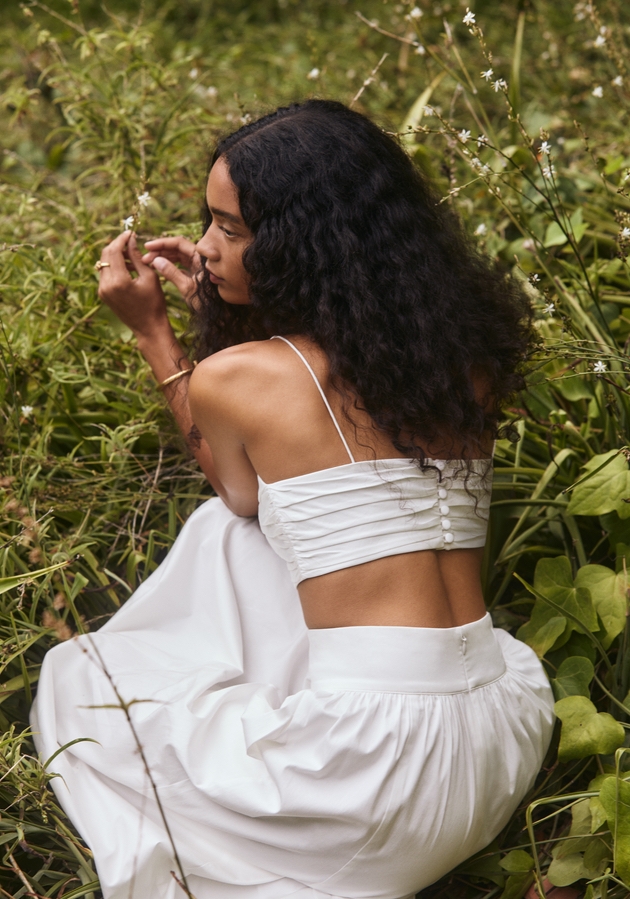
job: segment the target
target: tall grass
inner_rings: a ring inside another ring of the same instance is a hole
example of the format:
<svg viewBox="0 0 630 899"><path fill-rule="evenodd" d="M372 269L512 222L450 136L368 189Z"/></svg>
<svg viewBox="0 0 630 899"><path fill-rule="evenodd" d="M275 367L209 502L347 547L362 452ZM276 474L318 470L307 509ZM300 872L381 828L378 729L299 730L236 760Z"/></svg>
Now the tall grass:
<svg viewBox="0 0 630 899"><path fill-rule="evenodd" d="M260 109L311 92L351 101L373 113L439 183L445 201L458 207L480 246L526 282L536 308L539 339L527 395L506 416L519 440L499 440L484 581L486 599L497 624L518 633L544 659L558 702L558 730L536 787L495 843L422 895L516 899L545 877L558 886L575 882L588 899L626 896L630 885L630 778L626 756L630 710L630 642L627 570L630 559L629 385L630 305L630 171L628 37L630 19L624 7L547 2L517 12L510 3L455 4L313 3L206 9L161 4L140 14L71 4L48 7L34 1L1 31L5 118L0 199L4 225L0 248L2 403L0 626L2 643L0 700L1 888L9 896L79 897L99 890L91 857L58 807L48 785L51 774L34 758L26 717L43 655L54 642L100 626L160 562L183 522L210 489L186 455L130 334L98 304L93 266L102 246L131 215L141 236L168 233L198 234L198 206L208 148L215 136ZM172 296L171 317L178 334L186 330L185 308ZM269 86L264 98L255 96L263 72Z"/></svg>

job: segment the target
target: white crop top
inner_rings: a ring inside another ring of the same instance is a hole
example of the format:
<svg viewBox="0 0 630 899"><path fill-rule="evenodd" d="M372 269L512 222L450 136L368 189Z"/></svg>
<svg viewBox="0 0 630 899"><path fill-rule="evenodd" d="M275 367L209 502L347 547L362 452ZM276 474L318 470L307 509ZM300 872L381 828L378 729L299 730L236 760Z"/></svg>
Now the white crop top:
<svg viewBox="0 0 630 899"><path fill-rule="evenodd" d="M423 471L414 460L399 458L379 460L355 461L316 375L302 353L286 338L278 337L290 346L303 361L313 378L348 454L350 463L289 478L267 484L259 478L259 522L262 531L273 548L286 562L295 585L306 579L392 555L418 551L484 547L490 498L491 475L489 460L474 460L470 463L471 473L465 486L466 464L460 461L426 460L430 467Z"/></svg>

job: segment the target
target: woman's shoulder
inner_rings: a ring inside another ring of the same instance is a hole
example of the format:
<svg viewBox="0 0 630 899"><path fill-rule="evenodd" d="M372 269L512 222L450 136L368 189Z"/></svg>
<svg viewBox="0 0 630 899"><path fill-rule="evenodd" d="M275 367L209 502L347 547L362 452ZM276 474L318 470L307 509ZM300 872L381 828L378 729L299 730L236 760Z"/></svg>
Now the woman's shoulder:
<svg viewBox="0 0 630 899"><path fill-rule="evenodd" d="M286 376L286 361L277 350L278 341L262 340L235 345L221 350L202 360L196 367L190 381L189 397L192 403L210 406L215 410L222 408L230 411L243 404L250 407L254 402L259 406L265 397L269 398L274 386L281 383Z"/></svg>

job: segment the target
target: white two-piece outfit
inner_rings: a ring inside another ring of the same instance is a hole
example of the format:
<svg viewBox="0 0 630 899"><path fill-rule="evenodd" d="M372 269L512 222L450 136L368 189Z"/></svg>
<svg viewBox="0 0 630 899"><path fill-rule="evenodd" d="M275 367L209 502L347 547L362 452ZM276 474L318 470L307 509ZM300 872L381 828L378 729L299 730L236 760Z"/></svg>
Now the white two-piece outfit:
<svg viewBox="0 0 630 899"><path fill-rule="evenodd" d="M105 899L178 899L183 896L171 843L144 766L103 665L130 709L190 891L198 899L407 899L490 842L509 819L538 772L552 733L553 701L548 681L532 649L492 626L490 616L453 628L362 626L306 630L295 585L301 580L398 553L484 546L489 500L485 461L476 462L466 484L461 464L435 460L423 472L413 460L355 461L333 416L352 462L348 464L259 486L259 520L236 517L218 498L208 500L190 517L163 563L101 630L58 645L45 656L32 722L43 759L71 741L88 737L61 752L49 767L60 775L53 782L58 798L93 852Z"/></svg>

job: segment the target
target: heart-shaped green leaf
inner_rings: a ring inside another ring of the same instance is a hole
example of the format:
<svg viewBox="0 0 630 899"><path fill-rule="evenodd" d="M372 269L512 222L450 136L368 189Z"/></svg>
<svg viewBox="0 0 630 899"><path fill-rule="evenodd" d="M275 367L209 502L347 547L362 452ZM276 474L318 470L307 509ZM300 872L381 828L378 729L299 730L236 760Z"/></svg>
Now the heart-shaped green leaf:
<svg viewBox="0 0 630 899"><path fill-rule="evenodd" d="M623 501L630 496L630 473L625 456L614 451L608 453L596 455L584 465L584 473L597 472L590 477L577 485L572 492L567 512L573 515L598 515L616 511L621 518L630 518L630 504ZM608 459L612 460L604 467L597 471Z"/></svg>
<svg viewBox="0 0 630 899"><path fill-rule="evenodd" d="M624 743L625 730L609 713L598 713L594 704L584 696L572 695L559 700L555 705L555 711L562 724L558 757L562 762L597 754L611 754Z"/></svg>
<svg viewBox="0 0 630 899"><path fill-rule="evenodd" d="M604 627L606 634L601 640L604 648L608 648L614 639L623 631L626 621L626 577L623 572L615 573L612 569L599 565L585 565L578 571L575 581L576 587L588 589L590 593L595 609Z"/></svg>
<svg viewBox="0 0 630 899"><path fill-rule="evenodd" d="M617 874L630 886L630 783L612 776L605 780L600 791L599 798L606 812L608 825L614 838L614 859Z"/></svg>
<svg viewBox="0 0 630 899"><path fill-rule="evenodd" d="M594 666L590 660L581 656L573 656L568 658L559 666L556 676L552 681L554 693L558 700L567 696L582 695L588 698L590 694L589 686L594 676Z"/></svg>

